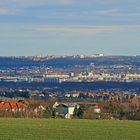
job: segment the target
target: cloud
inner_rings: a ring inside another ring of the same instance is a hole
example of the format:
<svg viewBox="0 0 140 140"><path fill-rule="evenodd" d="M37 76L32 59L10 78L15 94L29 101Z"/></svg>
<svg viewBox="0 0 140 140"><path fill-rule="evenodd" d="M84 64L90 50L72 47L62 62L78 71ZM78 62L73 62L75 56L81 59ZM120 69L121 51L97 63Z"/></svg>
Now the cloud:
<svg viewBox="0 0 140 140"><path fill-rule="evenodd" d="M125 17L140 17L140 13L136 13L132 12L133 13L121 13L116 16Z"/></svg>
<svg viewBox="0 0 140 140"><path fill-rule="evenodd" d="M139 17L140 16L140 12L129 12L131 11L128 12L122 11L119 9L106 9L104 10L100 10L96 11L96 13L102 15L111 16L124 17Z"/></svg>
<svg viewBox="0 0 140 140"><path fill-rule="evenodd" d="M96 12L100 14L111 15L118 15L120 11L119 9L106 9L104 10L100 10Z"/></svg>
<svg viewBox="0 0 140 140"><path fill-rule="evenodd" d="M69 26L56 26L46 25L48 26L42 25L35 25L30 28L33 31L45 32L52 33L60 33L71 34L71 33L82 35L94 35L98 33L106 32L110 33L108 32L119 32L123 30L119 27L115 26L89 26L85 27L71 26L67 27Z"/></svg>
<svg viewBox="0 0 140 140"><path fill-rule="evenodd" d="M17 12L17 10L13 9L15 10L11 9L5 8L0 8L0 15L15 15Z"/></svg>
<svg viewBox="0 0 140 140"><path fill-rule="evenodd" d="M16 4L18 6L24 6L22 7L26 6L37 5L41 5L56 4L69 4L74 2L74 0L3 0L5 1L1 0L0 1L0 5L3 4L10 4L8 3L12 4Z"/></svg>
<svg viewBox="0 0 140 140"><path fill-rule="evenodd" d="M129 29L134 27L126 27L128 28L121 26L84 26L76 26L56 25L46 25L24 24L9 24L11 23L3 24L1 22L0 27L0 35L1 39L5 37L8 38L16 38L20 36L20 37L25 38L45 38L46 36L54 38L53 37L73 37L71 38L80 37L92 37L98 35L116 33L118 32L119 33L124 31L124 29L127 30L131 30ZM138 30L138 26L137 28L132 29L134 30Z"/></svg>

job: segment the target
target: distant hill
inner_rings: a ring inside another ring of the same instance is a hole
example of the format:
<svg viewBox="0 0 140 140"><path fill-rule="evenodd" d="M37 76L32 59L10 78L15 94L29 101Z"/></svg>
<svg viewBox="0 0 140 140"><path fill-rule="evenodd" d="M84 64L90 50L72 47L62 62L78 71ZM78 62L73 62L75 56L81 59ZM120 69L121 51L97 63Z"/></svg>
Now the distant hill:
<svg viewBox="0 0 140 140"><path fill-rule="evenodd" d="M94 65L127 65L140 66L140 57L122 56L106 56L104 57L86 58L73 58L75 57L58 58L41 60L35 60L30 57L0 57L0 68L3 67L14 67L31 66L38 66L43 65L55 67L61 68L66 67L71 67L77 65L86 66L90 64L90 63L94 63Z"/></svg>

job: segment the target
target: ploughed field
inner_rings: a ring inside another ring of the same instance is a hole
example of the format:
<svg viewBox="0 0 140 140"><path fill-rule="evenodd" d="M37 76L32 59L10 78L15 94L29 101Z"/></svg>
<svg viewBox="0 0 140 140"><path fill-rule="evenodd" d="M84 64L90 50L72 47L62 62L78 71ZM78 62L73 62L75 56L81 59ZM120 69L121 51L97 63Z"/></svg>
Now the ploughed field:
<svg viewBox="0 0 140 140"><path fill-rule="evenodd" d="M120 121L94 120L74 120L54 119L26 119L0 118L0 140L140 140L140 121Z"/></svg>

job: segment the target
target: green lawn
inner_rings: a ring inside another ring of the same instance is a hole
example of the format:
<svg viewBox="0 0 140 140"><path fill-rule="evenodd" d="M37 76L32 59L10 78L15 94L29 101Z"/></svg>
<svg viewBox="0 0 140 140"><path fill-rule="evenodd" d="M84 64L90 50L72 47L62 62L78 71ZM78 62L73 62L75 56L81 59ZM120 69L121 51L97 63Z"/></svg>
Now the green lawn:
<svg viewBox="0 0 140 140"><path fill-rule="evenodd" d="M18 119L0 118L0 140L140 140L140 122L136 121L110 121L90 120L72 120L44 119Z"/></svg>

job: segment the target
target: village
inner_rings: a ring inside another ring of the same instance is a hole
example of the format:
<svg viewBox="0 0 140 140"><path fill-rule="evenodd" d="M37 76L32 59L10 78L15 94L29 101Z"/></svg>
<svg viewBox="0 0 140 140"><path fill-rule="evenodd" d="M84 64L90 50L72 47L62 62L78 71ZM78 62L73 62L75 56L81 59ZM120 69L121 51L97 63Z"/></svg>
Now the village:
<svg viewBox="0 0 140 140"><path fill-rule="evenodd" d="M104 119L118 119L139 120L140 118L140 97L134 96L129 98L129 101L123 101L121 100L119 101L112 97L107 100L95 102L96 101L70 101L64 102L56 101L58 100L53 98L46 100L36 100L32 99L15 101L1 101L0 104L0 116L3 117L19 117L24 118L22 117L29 118L55 118L76 119Z"/></svg>

